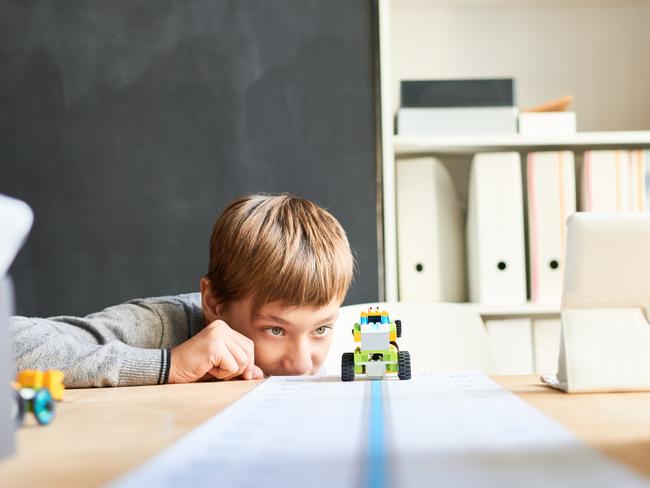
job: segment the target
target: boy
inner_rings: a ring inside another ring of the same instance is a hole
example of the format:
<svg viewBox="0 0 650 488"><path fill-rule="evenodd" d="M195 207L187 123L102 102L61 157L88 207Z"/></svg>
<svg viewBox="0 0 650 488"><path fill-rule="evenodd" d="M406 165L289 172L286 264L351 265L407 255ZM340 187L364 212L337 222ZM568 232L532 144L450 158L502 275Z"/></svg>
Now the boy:
<svg viewBox="0 0 650 488"><path fill-rule="evenodd" d="M354 262L345 232L333 216L310 201L286 194L275 196L258 194L239 198L231 202L216 222L211 236L209 271L200 281L200 293L158 298L138 299L80 318L66 316L47 319L13 317L9 325L17 368L63 369L67 387L120 386L191 382L209 379L258 379L266 375L292 375L315 374L322 364L332 339L332 328L352 278Z"/></svg>

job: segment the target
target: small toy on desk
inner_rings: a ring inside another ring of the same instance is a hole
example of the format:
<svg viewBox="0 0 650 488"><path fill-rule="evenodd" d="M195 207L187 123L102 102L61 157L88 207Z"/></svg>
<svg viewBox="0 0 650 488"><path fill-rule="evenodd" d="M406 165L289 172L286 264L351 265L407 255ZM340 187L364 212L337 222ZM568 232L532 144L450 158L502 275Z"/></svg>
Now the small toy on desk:
<svg viewBox="0 0 650 488"><path fill-rule="evenodd" d="M367 378L376 379L382 378L388 373L396 373L400 380L407 380L411 378L411 365L409 351L400 351L396 341L402 334L402 325L400 320L390 321L388 312L370 307L368 311L361 312L360 323L356 323L352 330L355 343L360 343L353 353L343 353L342 358L341 381L353 381L356 374L365 374Z"/></svg>
<svg viewBox="0 0 650 488"><path fill-rule="evenodd" d="M47 425L55 418L55 401L62 401L64 389L63 380L64 372L56 370L49 370L44 372L40 370L23 370L17 374L14 385L15 391L15 407L13 415L14 420L17 426L21 426L26 412L32 412L40 425Z"/></svg>

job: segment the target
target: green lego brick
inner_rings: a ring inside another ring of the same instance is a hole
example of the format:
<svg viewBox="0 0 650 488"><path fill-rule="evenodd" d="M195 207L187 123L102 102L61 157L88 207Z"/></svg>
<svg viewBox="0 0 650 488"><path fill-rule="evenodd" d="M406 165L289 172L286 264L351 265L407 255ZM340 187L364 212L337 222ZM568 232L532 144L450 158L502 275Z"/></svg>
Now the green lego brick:
<svg viewBox="0 0 650 488"><path fill-rule="evenodd" d="M393 355L394 359L390 359L391 355L388 351L362 351L355 354L355 364L361 362L367 362L371 360L372 354L379 353L383 354L383 361L397 361L397 354Z"/></svg>

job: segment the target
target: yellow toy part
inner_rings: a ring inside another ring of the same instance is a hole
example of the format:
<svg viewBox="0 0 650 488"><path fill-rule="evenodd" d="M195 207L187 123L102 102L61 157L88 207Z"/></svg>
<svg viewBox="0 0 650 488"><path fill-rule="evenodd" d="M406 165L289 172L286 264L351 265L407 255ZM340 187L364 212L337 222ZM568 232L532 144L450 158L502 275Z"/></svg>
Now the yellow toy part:
<svg viewBox="0 0 650 488"><path fill-rule="evenodd" d="M64 374L61 370L48 370L44 372L40 370L31 369L18 372L16 378L16 382L20 388L30 388L36 390L44 388L48 389L53 399L59 401L63 399L64 386L63 382Z"/></svg>
<svg viewBox="0 0 650 488"><path fill-rule="evenodd" d="M380 311L378 308L374 309L371 307L366 311L362 311L361 313L361 317L380 316L388 316L388 312L384 310L385 311Z"/></svg>
<svg viewBox="0 0 650 488"><path fill-rule="evenodd" d="M355 331L354 334L354 342L361 342L361 335L360 331Z"/></svg>
<svg viewBox="0 0 650 488"><path fill-rule="evenodd" d="M389 335L389 340L392 341L396 341L397 339L397 335L396 331L391 331Z"/></svg>
<svg viewBox="0 0 650 488"><path fill-rule="evenodd" d="M39 389L43 387L43 372L40 370L29 369L18 372L16 380L20 385L21 387L26 388Z"/></svg>
<svg viewBox="0 0 650 488"><path fill-rule="evenodd" d="M65 388L63 383L64 373L58 370L48 370L44 373L43 382L44 387L48 389L53 399L57 401L62 401Z"/></svg>

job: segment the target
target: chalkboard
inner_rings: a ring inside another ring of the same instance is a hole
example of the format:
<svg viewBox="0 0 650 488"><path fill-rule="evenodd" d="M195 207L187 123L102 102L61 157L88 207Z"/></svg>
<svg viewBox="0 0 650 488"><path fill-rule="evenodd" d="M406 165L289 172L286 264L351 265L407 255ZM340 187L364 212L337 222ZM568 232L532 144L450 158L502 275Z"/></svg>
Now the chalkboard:
<svg viewBox="0 0 650 488"><path fill-rule="evenodd" d="M131 298L197 291L200 277L207 271L209 236L216 217L231 198L250 192L291 192L313 200L330 210L346 228L357 259L358 271L346 303L378 300L377 180L375 56L376 52L375 3L368 0L117 0L108 2L11 0L0 3L0 192L26 200L36 212L33 232L11 271L17 286L17 313L31 315L85 314Z"/></svg>

